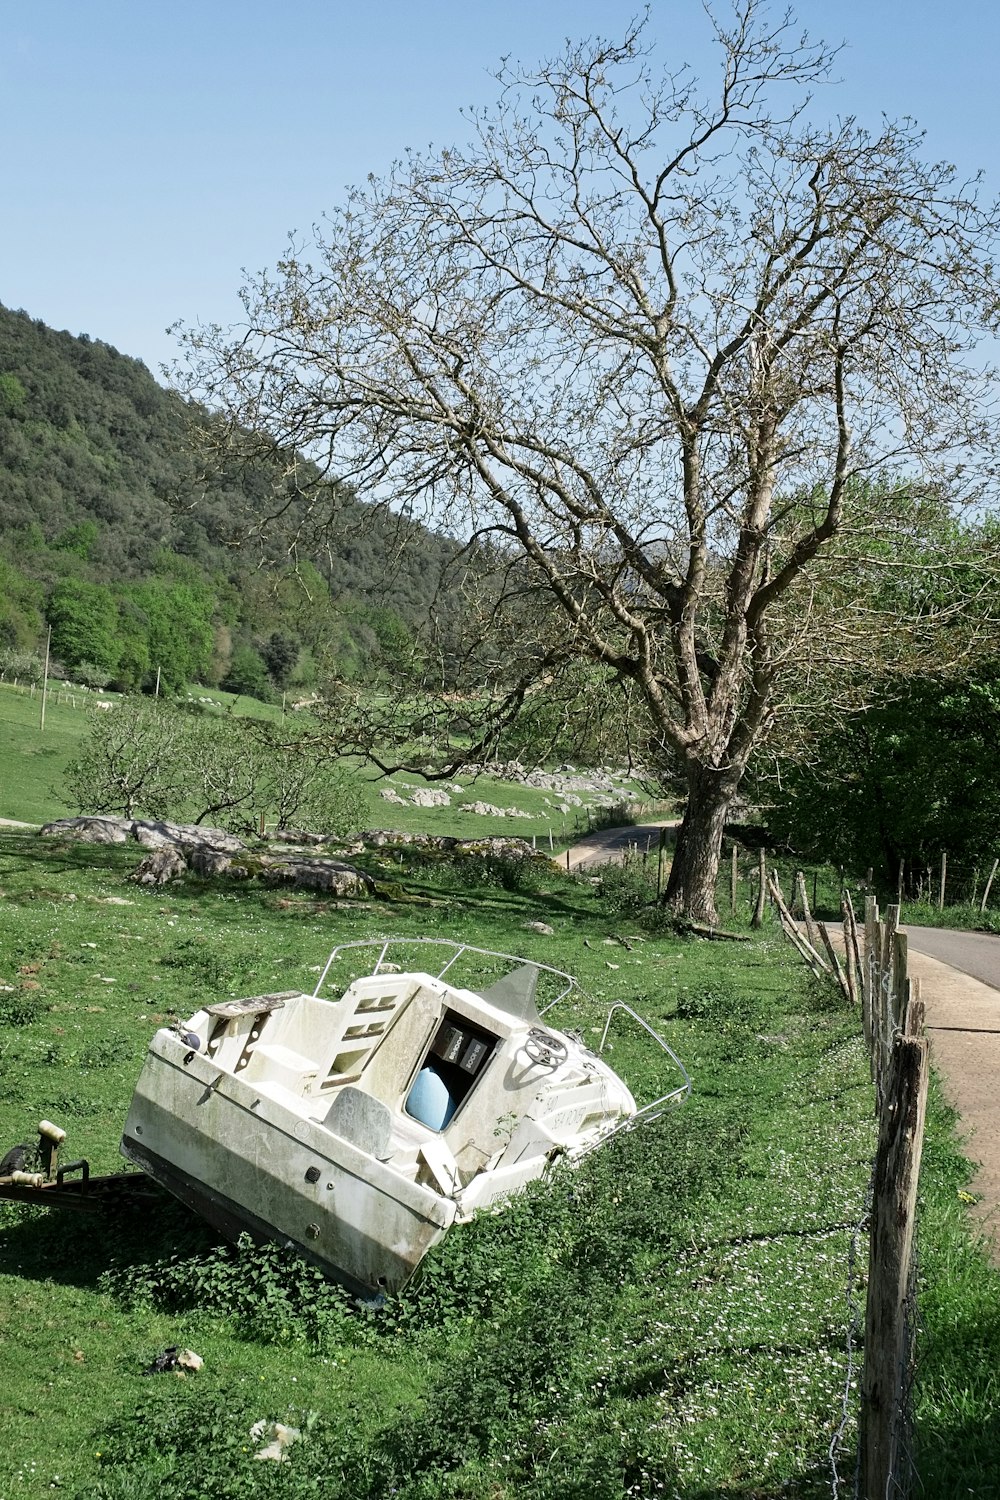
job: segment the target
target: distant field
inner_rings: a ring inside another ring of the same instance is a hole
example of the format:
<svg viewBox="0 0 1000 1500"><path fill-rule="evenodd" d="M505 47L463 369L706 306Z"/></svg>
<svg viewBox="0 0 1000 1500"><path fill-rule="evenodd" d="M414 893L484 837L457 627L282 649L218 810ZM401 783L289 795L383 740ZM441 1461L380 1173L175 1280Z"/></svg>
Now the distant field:
<svg viewBox="0 0 1000 1500"><path fill-rule="evenodd" d="M377 780L370 770L360 772L371 785L369 826L466 838L496 834L534 839L542 847L565 848L586 832L596 814L596 797L579 793L581 805L559 811L564 800L558 793L502 782L484 776L475 781L459 776L460 793L449 791L450 806L426 808L382 800L380 791L391 788L408 800L417 787L432 785L413 773ZM88 729L89 712L100 695L57 687L49 690L44 733L40 727L40 693L0 682L0 752L4 771L0 780L0 817L38 823L80 811L69 804L63 777ZM197 701L217 704L221 710L270 719L280 718L281 707L193 686L189 696ZM476 801L529 814L525 817L478 814L463 809ZM630 800L640 798L638 785L625 788Z"/></svg>
<svg viewBox="0 0 1000 1500"><path fill-rule="evenodd" d="M41 730L41 692L0 681L0 754L3 763L0 778L0 817L29 822L42 822L79 811L70 805L63 782L65 771L87 732L90 713L102 694L51 683L46 703L45 728ZM264 718L280 717L280 708L215 690L193 689L191 696L215 702L221 708Z"/></svg>
<svg viewBox="0 0 1000 1500"><path fill-rule="evenodd" d="M483 775L474 781L459 774L457 783L463 790L449 793L450 806L427 808L384 801L379 794L388 788L409 799L416 788L431 784L412 774L372 781L372 825L407 832L421 832L466 838L497 835L534 839L539 847L548 848L550 840L554 849L565 848L584 835L600 811L596 796L578 793L581 805L559 810L564 801L558 792L504 782ZM499 817L462 810L475 801L527 815ZM640 789L631 786L622 800L637 805Z"/></svg>
<svg viewBox="0 0 1000 1500"><path fill-rule="evenodd" d="M0 816L30 822L42 822L71 812L61 785L66 767L73 757L86 730L87 716L82 706L84 698L77 694L75 708L69 695L50 695L46 708L45 732L40 731L40 692L30 693L7 684L0 684L0 753L3 769L0 778Z"/></svg>

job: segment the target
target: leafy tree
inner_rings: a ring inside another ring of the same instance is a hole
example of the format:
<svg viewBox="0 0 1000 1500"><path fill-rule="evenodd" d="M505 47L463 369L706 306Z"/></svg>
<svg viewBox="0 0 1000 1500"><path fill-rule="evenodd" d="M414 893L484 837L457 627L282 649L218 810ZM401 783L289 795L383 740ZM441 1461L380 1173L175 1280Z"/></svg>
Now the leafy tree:
<svg viewBox="0 0 1000 1500"><path fill-rule="evenodd" d="M0 556L0 644L15 648L29 648L35 646L42 634L42 614L43 590Z"/></svg>
<svg viewBox="0 0 1000 1500"><path fill-rule="evenodd" d="M90 662L80 662L75 669L75 675L78 681L85 686L100 690L108 686L111 680L111 674L105 670Z"/></svg>
<svg viewBox="0 0 1000 1500"><path fill-rule="evenodd" d="M12 373L2 373L0 377L0 409L12 417L20 417L25 410L27 393L24 386L18 377Z"/></svg>
<svg viewBox="0 0 1000 1500"><path fill-rule="evenodd" d="M800 757L782 766L779 781L761 789L768 795L767 820L771 833L805 854L841 863L855 870L874 869L883 882L894 887L902 863L909 888L928 866L936 866L944 849L957 864L983 866L1000 852L1000 784L996 776L996 748L1000 740L1000 670L995 663L978 666L960 676L920 675L900 685L885 683L880 702L818 731Z"/></svg>
<svg viewBox="0 0 1000 1500"><path fill-rule="evenodd" d="M130 589L128 596L145 625L145 651L141 653L148 661L147 682L159 672L162 691L177 692L189 683L201 680L209 667L214 641L212 618L213 596L204 584L173 583L156 578Z"/></svg>
<svg viewBox="0 0 1000 1500"><path fill-rule="evenodd" d="M640 24L618 41L589 41L531 72L504 67L498 106L474 116L472 144L431 157L409 154L387 178L354 191L308 246L293 242L277 270L247 284L239 330L190 329L186 389L226 403L232 432L260 434L263 452L304 449L347 484L493 545L513 615L530 592L549 600L534 638L518 635L498 602L489 617L507 641L481 697L494 716L518 712L529 689L570 659L589 659L643 704L645 746L682 775L688 802L666 894L677 910L711 921L722 832L751 756L801 677L843 653L844 626L830 633L829 585L851 581L834 571L835 547L849 537L855 556L898 526L890 509L869 506L861 477L903 474L959 505L989 480L995 440L987 402L995 373L972 352L995 325L998 212L948 166L923 162L921 134L911 122L884 122L871 134L851 118L823 129L804 110L810 86L829 75L833 53L801 37L791 17L772 24L759 0L736 0L731 26L714 23L722 57L715 97L677 66L654 74ZM881 652L887 637L872 620L850 649Z"/></svg>
<svg viewBox="0 0 1000 1500"><path fill-rule="evenodd" d="M118 601L119 615L118 626L119 658L113 681L115 686L126 692L138 691L155 676L151 671L149 632L149 619L134 597L127 594Z"/></svg>
<svg viewBox="0 0 1000 1500"><path fill-rule="evenodd" d="M272 681L279 690L286 688L297 663L299 655L299 644L290 636L276 630L261 644L259 653Z"/></svg>
<svg viewBox="0 0 1000 1500"><path fill-rule="evenodd" d="M92 520L85 520L74 524L66 528L55 540L53 545L57 550L69 553L86 561L90 559L99 535L99 526Z"/></svg>
<svg viewBox="0 0 1000 1500"><path fill-rule="evenodd" d="M72 671L82 662L91 663L113 675L117 666L120 650L117 634L118 612L115 597L107 587L80 579L66 579L56 585L48 599L48 616L52 629L52 653Z"/></svg>
<svg viewBox="0 0 1000 1500"><path fill-rule="evenodd" d="M259 652L249 645L239 645L234 648L226 675L220 685L227 691L256 698L266 701L271 695L271 691L267 668Z"/></svg>

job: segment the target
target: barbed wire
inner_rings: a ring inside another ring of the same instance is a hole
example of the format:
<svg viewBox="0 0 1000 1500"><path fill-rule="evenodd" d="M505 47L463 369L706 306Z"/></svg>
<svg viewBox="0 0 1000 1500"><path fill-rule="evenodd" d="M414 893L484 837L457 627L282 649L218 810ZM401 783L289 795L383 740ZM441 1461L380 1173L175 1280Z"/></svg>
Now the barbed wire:
<svg viewBox="0 0 1000 1500"><path fill-rule="evenodd" d="M860 1272L862 1242L870 1227L874 1188L875 1167L873 1162L864 1198L862 1215L852 1230L848 1251L848 1270L845 1297L847 1312L846 1343L846 1365L839 1423L834 1430L829 1447L833 1500L843 1500L848 1492L851 1500L859 1500L860 1472L860 1446L856 1444L854 1472L851 1490L847 1492L844 1487L851 1481L841 1476L838 1465L847 1431L852 1424L857 1425L858 1399L854 1390L857 1346L865 1324L866 1298L858 1293L864 1282Z"/></svg>

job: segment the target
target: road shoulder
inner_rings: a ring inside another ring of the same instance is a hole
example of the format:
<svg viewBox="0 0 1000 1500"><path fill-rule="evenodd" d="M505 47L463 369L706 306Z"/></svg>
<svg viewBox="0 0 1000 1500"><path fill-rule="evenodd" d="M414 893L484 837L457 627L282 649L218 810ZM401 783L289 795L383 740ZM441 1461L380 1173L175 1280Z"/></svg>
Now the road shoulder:
<svg viewBox="0 0 1000 1500"><path fill-rule="evenodd" d="M964 1152L977 1166L970 1187L979 1200L972 1211L988 1243L992 1262L1000 1267L1000 991L933 958L909 948L908 974L920 980L920 992L926 1008L926 1031L930 1041L931 1059L948 1102L958 1111Z"/></svg>

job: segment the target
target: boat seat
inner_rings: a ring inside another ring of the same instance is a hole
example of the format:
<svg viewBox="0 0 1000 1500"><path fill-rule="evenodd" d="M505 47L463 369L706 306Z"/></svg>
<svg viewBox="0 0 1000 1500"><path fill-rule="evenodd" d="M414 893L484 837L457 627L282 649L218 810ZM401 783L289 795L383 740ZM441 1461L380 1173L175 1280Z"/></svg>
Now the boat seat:
<svg viewBox="0 0 1000 1500"><path fill-rule="evenodd" d="M315 1084L319 1068L317 1061L280 1043L258 1043L254 1048L241 1075L247 1081L256 1084L271 1082L278 1084L301 1096Z"/></svg>
<svg viewBox="0 0 1000 1500"><path fill-rule="evenodd" d="M345 1085L337 1091L322 1123L330 1131L378 1159L385 1159L389 1152L393 1126L393 1114L382 1101L354 1086Z"/></svg>

